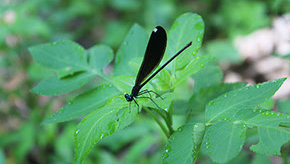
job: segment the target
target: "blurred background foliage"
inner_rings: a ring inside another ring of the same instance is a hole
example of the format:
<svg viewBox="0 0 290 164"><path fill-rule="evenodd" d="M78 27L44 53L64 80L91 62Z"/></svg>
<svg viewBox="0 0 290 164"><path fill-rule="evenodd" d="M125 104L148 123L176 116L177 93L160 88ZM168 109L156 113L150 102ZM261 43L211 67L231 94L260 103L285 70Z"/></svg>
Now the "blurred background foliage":
<svg viewBox="0 0 290 164"><path fill-rule="evenodd" d="M0 163L73 163L73 135L75 127L79 120L73 122L41 126L42 120L61 108L66 100L70 99L72 95L67 95L59 97L53 97L39 96L28 91L41 78L48 76L52 73L33 63L27 47L37 44L67 39L74 40L86 48L90 47L96 44L105 44L111 46L116 51L132 25L137 23L150 31L158 24L168 29L176 18L181 14L187 12L197 13L203 17L206 26L202 52L215 56L223 71L225 82L237 81L260 82L275 78L258 71L254 73L250 68L256 68L251 56L245 56L237 44L237 38L248 35L260 29L273 28L273 21L277 18L286 16L290 11L290 4L288 0L165 0L51 0L0 0L0 7L0 136ZM145 115L140 117L135 124L103 140L90 154L85 163L126 163L154 163L159 164L166 139L158 127L151 119ZM234 162L249 160L249 154L244 153ZM288 104L289 89L281 98L287 99L279 104ZM270 161L266 157L255 156L254 161ZM279 53L274 50L278 45L274 45L268 56ZM174 127L178 127L178 120L183 119L178 115L174 118L177 122ZM216 70L215 66L207 67L207 71ZM285 77L289 71L289 60L286 63L288 67ZM182 98L182 88L177 92ZM198 163L210 163L208 159ZM284 57L289 58L288 51ZM290 20L288 15L288 26ZM221 74L218 69L216 73ZM195 85L198 87L198 80Z"/></svg>

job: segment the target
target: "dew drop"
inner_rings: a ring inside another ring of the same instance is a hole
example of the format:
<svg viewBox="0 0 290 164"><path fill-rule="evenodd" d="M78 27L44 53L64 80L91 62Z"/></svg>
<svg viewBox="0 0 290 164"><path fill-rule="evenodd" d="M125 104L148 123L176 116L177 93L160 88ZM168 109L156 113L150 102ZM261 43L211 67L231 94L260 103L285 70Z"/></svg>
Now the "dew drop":
<svg viewBox="0 0 290 164"><path fill-rule="evenodd" d="M80 130L78 129L79 130L75 131L75 136L77 136L78 135Z"/></svg>
<svg viewBox="0 0 290 164"><path fill-rule="evenodd" d="M68 105L71 105L72 103L72 101L68 101Z"/></svg>
<svg viewBox="0 0 290 164"><path fill-rule="evenodd" d="M205 142L206 145L209 145L209 142Z"/></svg>
<svg viewBox="0 0 290 164"><path fill-rule="evenodd" d="M227 97L228 95L229 94L225 94L224 97Z"/></svg>
<svg viewBox="0 0 290 164"><path fill-rule="evenodd" d="M201 42L201 41L200 37L197 37L197 42Z"/></svg>
<svg viewBox="0 0 290 164"><path fill-rule="evenodd" d="M200 65L202 69L205 65L203 64L202 64Z"/></svg>
<svg viewBox="0 0 290 164"><path fill-rule="evenodd" d="M261 109L258 111L261 113L263 113L263 110Z"/></svg>
<svg viewBox="0 0 290 164"><path fill-rule="evenodd" d="M184 131L183 130L183 127L179 127L178 130L180 132Z"/></svg>
<svg viewBox="0 0 290 164"><path fill-rule="evenodd" d="M167 145L166 148L166 152L171 152L172 150L171 146Z"/></svg>
<svg viewBox="0 0 290 164"><path fill-rule="evenodd" d="M270 114L268 110L265 114L266 116L270 116L268 115Z"/></svg>
<svg viewBox="0 0 290 164"><path fill-rule="evenodd" d="M164 153L162 157L163 160L167 158L168 158L169 154L168 156L168 153Z"/></svg>
<svg viewBox="0 0 290 164"><path fill-rule="evenodd" d="M277 113L277 116L281 116L281 113Z"/></svg>
<svg viewBox="0 0 290 164"><path fill-rule="evenodd" d="M227 121L228 119L229 118L224 118L224 121Z"/></svg>
<svg viewBox="0 0 290 164"><path fill-rule="evenodd" d="M210 101L208 105L210 106L214 104L214 101Z"/></svg>
<svg viewBox="0 0 290 164"><path fill-rule="evenodd" d="M206 149L209 149L209 146L206 146Z"/></svg>
<svg viewBox="0 0 290 164"><path fill-rule="evenodd" d="M285 117L288 119L290 118L290 116Z"/></svg>
<svg viewBox="0 0 290 164"><path fill-rule="evenodd" d="M192 54L194 57L196 55L198 51L196 50L197 51L193 51Z"/></svg>
<svg viewBox="0 0 290 164"><path fill-rule="evenodd" d="M253 112L257 112L257 109L253 109Z"/></svg>
<svg viewBox="0 0 290 164"><path fill-rule="evenodd" d="M271 115L275 115L275 112L271 112Z"/></svg>

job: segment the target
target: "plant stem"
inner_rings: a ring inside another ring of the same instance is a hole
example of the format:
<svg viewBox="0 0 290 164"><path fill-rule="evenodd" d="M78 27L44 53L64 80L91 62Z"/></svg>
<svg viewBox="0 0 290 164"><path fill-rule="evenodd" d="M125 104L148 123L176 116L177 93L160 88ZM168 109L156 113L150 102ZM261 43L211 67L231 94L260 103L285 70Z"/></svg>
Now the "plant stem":
<svg viewBox="0 0 290 164"><path fill-rule="evenodd" d="M173 111L173 103L171 102L168 112L167 111L168 120L166 120L166 123L169 129L170 134L171 136L174 132L173 127L172 129L172 124L173 120L172 122L173 113L172 115Z"/></svg>
<svg viewBox="0 0 290 164"><path fill-rule="evenodd" d="M170 137L170 133L168 131L162 123L158 118L149 108L145 107L142 108L154 119L163 131L168 138Z"/></svg>

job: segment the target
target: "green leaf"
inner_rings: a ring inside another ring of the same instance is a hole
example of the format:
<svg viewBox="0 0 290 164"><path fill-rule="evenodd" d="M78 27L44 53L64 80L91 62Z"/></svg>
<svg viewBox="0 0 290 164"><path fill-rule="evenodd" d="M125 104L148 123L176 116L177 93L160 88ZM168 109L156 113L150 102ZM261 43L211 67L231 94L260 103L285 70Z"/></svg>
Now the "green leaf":
<svg viewBox="0 0 290 164"><path fill-rule="evenodd" d="M237 63L243 60L239 54L239 53L231 42L226 40L213 40L215 41L208 42L207 45L207 52L213 56L217 58L215 59L220 63L224 63L228 62L233 63Z"/></svg>
<svg viewBox="0 0 290 164"><path fill-rule="evenodd" d="M114 74L117 75L136 75L136 73L129 65L129 61L134 58L139 57L143 57L145 53L146 45L148 41L148 33L142 27L137 24L134 24L131 28L125 39L123 43L119 49L116 55L116 59L114 65Z"/></svg>
<svg viewBox="0 0 290 164"><path fill-rule="evenodd" d="M103 106L86 116L80 123L77 127L75 134L75 163L81 163L84 159L89 153L95 144L101 139L116 132L117 131L129 125L136 119L137 115L137 110L132 110L130 114L127 109L128 104L123 97L114 97L109 100L107 105Z"/></svg>
<svg viewBox="0 0 290 164"><path fill-rule="evenodd" d="M114 56L113 50L109 47L104 45L96 45L94 46L88 50L89 58L89 64L91 67L92 68L98 71L102 69L112 61Z"/></svg>
<svg viewBox="0 0 290 164"><path fill-rule="evenodd" d="M287 115L279 113L272 111L267 111L259 110L259 114L254 116L246 121L245 122L247 125L261 127L265 128L269 128L273 129L274 128L278 128L281 122L288 121L290 121L290 119L287 118ZM257 110L253 110L254 114L256 111L258 114Z"/></svg>
<svg viewBox="0 0 290 164"><path fill-rule="evenodd" d="M171 136L168 143L165 148L165 151L162 158L163 159L163 163L168 164L192 164L194 160L194 149L193 132L194 124L187 124L178 128Z"/></svg>
<svg viewBox="0 0 290 164"><path fill-rule="evenodd" d="M287 99L283 100L278 100L277 104L278 108L279 111L285 113L290 114L290 99Z"/></svg>
<svg viewBox="0 0 290 164"><path fill-rule="evenodd" d="M83 71L88 69L87 58L87 54L84 48L76 43L71 41L59 41L57 42L56 42L34 46L29 48L29 50L33 57L36 62L41 65L48 68L55 70L58 74L59 77L64 77L68 75L71 75L76 72Z"/></svg>
<svg viewBox="0 0 290 164"><path fill-rule="evenodd" d="M258 128L259 136L259 142L257 145L253 145L249 148L255 152L267 155L281 155L280 150L280 149L282 145L290 140L290 132L288 131L276 128L277 129L271 128L266 128L260 127Z"/></svg>
<svg viewBox="0 0 290 164"><path fill-rule="evenodd" d="M221 70L218 65L211 63L213 62L209 62L209 63L205 65L205 67L196 73L192 75L192 76L194 80L194 93L198 93L201 88L217 85L221 82L223 78L223 74Z"/></svg>
<svg viewBox="0 0 290 164"><path fill-rule="evenodd" d="M285 80L287 78L281 78L283 79L279 79L272 81L267 82L260 84L258 84L240 89L229 92L222 95L208 103L206 107L206 113L205 118L208 123L216 120L228 118L232 117L236 112L242 109L247 109L255 107L274 95L275 93L280 87Z"/></svg>
<svg viewBox="0 0 290 164"><path fill-rule="evenodd" d="M212 57L208 55L204 55L206 56L199 56L193 59L181 70L176 72L176 81L174 85L178 85L179 84L183 81L187 79L193 74L197 72L204 67L207 62L212 59Z"/></svg>
<svg viewBox="0 0 290 164"><path fill-rule="evenodd" d="M204 146L207 152L213 161L220 163L224 163L229 161L238 155L241 150L243 145L244 145L246 129L242 124L235 124L229 121L223 121L215 124L207 129L206 132L204 141L205 141L203 146Z"/></svg>
<svg viewBox="0 0 290 164"><path fill-rule="evenodd" d="M160 72L159 72L157 76L153 79L152 78L152 82L156 85L156 89L161 90L169 90L171 87L172 83L171 76L167 69L164 69Z"/></svg>
<svg viewBox="0 0 290 164"><path fill-rule="evenodd" d="M73 90L81 87L87 83L89 81L96 75L90 72L81 72L83 73L78 73L71 76L68 76L64 78L60 79L58 77L54 76L47 79L43 80L31 89L31 91L37 94L42 95L50 96L57 95L65 93L67 93Z"/></svg>
<svg viewBox="0 0 290 164"><path fill-rule="evenodd" d="M241 88L247 85L246 84L241 82L239 83L228 83L220 84L215 86L207 87L201 89L198 94L193 94L188 103L189 108L193 113L200 112L204 110L205 110L206 104L212 100L223 94L232 90Z"/></svg>
<svg viewBox="0 0 290 164"><path fill-rule="evenodd" d="M113 96L115 96L120 93L118 90L110 85L102 85L98 87L75 97L74 100L70 101L62 108L56 113L53 115L44 120L43 124L54 123L68 121L85 115L89 113L103 105L107 102L107 100Z"/></svg>
<svg viewBox="0 0 290 164"><path fill-rule="evenodd" d="M289 123L290 121L289 116L279 113L272 111L265 111L261 110L257 112L257 110L253 110L253 111L259 113L250 119L249 119L244 122L247 126L253 127L254 126L258 127L259 141L260 142L256 145L251 146L250 149L258 153L264 154L267 155L280 155L280 148L284 143L288 142L290 138L290 134L289 130L287 130L279 128L279 125L283 122Z"/></svg>
<svg viewBox="0 0 290 164"><path fill-rule="evenodd" d="M136 77L129 75L119 75L121 76L117 76L113 77L113 83L115 87L123 93L127 93L130 94L133 86L134 86L135 79Z"/></svg>
<svg viewBox="0 0 290 164"><path fill-rule="evenodd" d="M275 104L273 103L275 103L273 99L271 98L270 98L266 100L262 103L258 105L258 107L266 110L267 108L267 110L271 110L274 106Z"/></svg>
<svg viewBox="0 0 290 164"><path fill-rule="evenodd" d="M168 38L168 43L165 55L164 57L166 62L171 56L175 54L188 43L192 40L192 46L191 46L184 51L181 55L172 62L172 65L171 72L174 72L180 69L181 69L189 63L197 52L201 45L203 37L204 31L204 23L202 19L199 15L191 13L185 13L176 19L171 28L169 31Z"/></svg>

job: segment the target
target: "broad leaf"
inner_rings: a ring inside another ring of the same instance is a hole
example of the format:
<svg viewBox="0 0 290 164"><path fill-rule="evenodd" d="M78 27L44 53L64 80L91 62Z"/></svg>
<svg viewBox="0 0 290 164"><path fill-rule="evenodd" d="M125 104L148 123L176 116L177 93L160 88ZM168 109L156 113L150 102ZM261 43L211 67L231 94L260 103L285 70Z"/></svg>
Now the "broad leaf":
<svg viewBox="0 0 290 164"><path fill-rule="evenodd" d="M273 96L275 93L280 87L285 80L285 78L281 78L283 79L279 79L272 81L267 82L260 84L258 84L240 89L229 92L222 95L208 103L206 107L206 122L210 122L221 119L228 118L232 117L236 112L242 109L248 109L257 106L263 102L267 99Z"/></svg>
<svg viewBox="0 0 290 164"><path fill-rule="evenodd" d="M148 33L142 27L137 24L134 24L127 35L123 43L119 49L116 55L116 59L114 65L114 74L117 75L135 75L136 77L136 73L129 65L129 61L134 58L139 57L143 57L145 53L146 46L149 38L148 37Z"/></svg>
<svg viewBox="0 0 290 164"><path fill-rule="evenodd" d="M163 163L168 164L192 164L194 160L194 156L197 154L194 154L194 149L193 132L194 124L187 124L180 127L174 132L170 138L168 143L165 148L165 151L162 158L163 159Z"/></svg>
<svg viewBox="0 0 290 164"><path fill-rule="evenodd" d="M245 86L247 84L245 83L223 83L225 84L215 85L217 86L206 87L201 89L198 94L194 94L190 99L188 103L189 109L192 110L193 113L198 112L200 112L204 110L207 103L221 95L232 90L241 88Z"/></svg>
<svg viewBox="0 0 290 164"><path fill-rule="evenodd" d="M91 79L96 75L90 72L80 72L82 73L73 74L75 75L64 77L66 78L59 79L58 77L54 76L47 79L43 80L31 89L31 91L40 95L52 96L62 94L67 93L71 91L81 87L91 80Z"/></svg>
<svg viewBox="0 0 290 164"><path fill-rule="evenodd" d="M279 128L279 125L283 122L290 123L290 121L289 116L280 113L260 110L256 116L251 118L246 121L245 122L246 125L250 126L254 126L258 127L259 139L259 143L250 147L251 149L252 150L258 153L269 155L280 155L280 148L282 145L290 140L290 134L289 130Z"/></svg>
<svg viewBox="0 0 290 164"><path fill-rule="evenodd" d="M238 155L241 150L245 140L246 127L245 127L241 124L235 124L229 121L222 121L210 127L206 130L205 138L203 144L207 152L213 161L220 163L224 163L229 161Z"/></svg>
<svg viewBox="0 0 290 164"><path fill-rule="evenodd" d="M101 70L102 69L112 61L114 56L113 50L109 47L104 45L97 45L92 47L88 50L89 58L89 64L91 67L93 69L97 71Z"/></svg>
<svg viewBox="0 0 290 164"><path fill-rule="evenodd" d="M137 111L133 110L129 113L126 106L129 104L121 98L117 97L113 97L113 98L109 100L108 104L96 110L85 117L80 123L77 127L75 134L75 163L81 163L84 159L89 153L95 144L101 139L116 132L117 131L129 125L136 119L137 115Z"/></svg>
<svg viewBox="0 0 290 164"><path fill-rule="evenodd" d="M29 48L29 50L33 57L36 62L41 65L47 68L53 69L57 72L59 77L64 77L68 75L71 75L76 72L83 71L88 69L87 58L87 54L84 48L76 43L72 41L57 41L59 42L55 42L46 44L37 45Z"/></svg>
<svg viewBox="0 0 290 164"><path fill-rule="evenodd" d="M54 123L68 121L85 115L105 104L108 99L120 93L118 90L110 85L102 85L98 87L97 87L74 98L74 100L70 101L62 108L56 113L53 115L44 120L44 124L50 123Z"/></svg>
<svg viewBox="0 0 290 164"><path fill-rule="evenodd" d="M175 54L188 43L192 40L192 45L188 48L178 57L172 62L172 65L171 72L174 72L180 69L181 69L191 61L193 57L193 53L195 55L199 49L201 45L203 37L204 31L204 23L202 19L199 15L191 13L185 13L176 19L168 33L168 42L166 51L165 56L165 61L166 61L172 56Z"/></svg>
<svg viewBox="0 0 290 164"><path fill-rule="evenodd" d="M280 150L282 145L289 141L290 139L290 134L289 130L285 130L277 128L266 128L260 127L258 128L259 136L259 141L257 145L253 145L249 148L255 152L267 155L281 155Z"/></svg>

